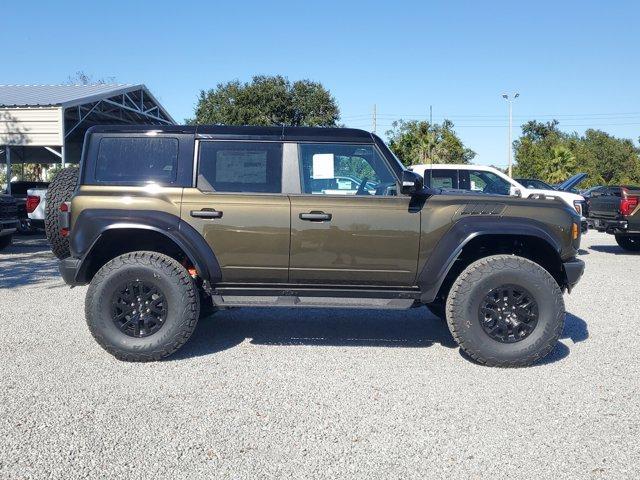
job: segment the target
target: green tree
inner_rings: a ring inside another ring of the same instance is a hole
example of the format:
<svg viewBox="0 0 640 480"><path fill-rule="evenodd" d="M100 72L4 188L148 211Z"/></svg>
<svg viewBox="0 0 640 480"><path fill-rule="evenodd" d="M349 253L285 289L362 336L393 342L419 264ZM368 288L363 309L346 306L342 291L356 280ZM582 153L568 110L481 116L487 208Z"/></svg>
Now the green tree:
<svg viewBox="0 0 640 480"><path fill-rule="evenodd" d="M435 163L467 164L475 157L476 153L465 146L454 130L454 124L447 119L441 124L431 124L426 121L413 120L409 121L399 120L392 124L393 129L386 132L389 139L389 146L399 159L407 166L416 164Z"/></svg>
<svg viewBox="0 0 640 480"><path fill-rule="evenodd" d="M576 158L569 148L563 145L557 145L552 148L552 154L550 159L544 166L543 175L549 183L556 184L561 183L572 175L576 167Z"/></svg>
<svg viewBox="0 0 640 480"><path fill-rule="evenodd" d="M611 184L630 183L636 183L640 181L640 166L639 149L635 147L630 139L620 139L600 130L588 129L577 148L577 154L580 164L584 164L594 176L597 176L601 183Z"/></svg>
<svg viewBox="0 0 640 480"><path fill-rule="evenodd" d="M194 124L249 125L272 126L284 125L291 126L336 126L339 116L339 109L335 100L328 90L319 83L308 80L300 80L292 83L284 76L254 76L251 82L243 83L237 80L218 84L215 89L201 91L195 110L195 117L187 122Z"/></svg>
<svg viewBox="0 0 640 480"><path fill-rule="evenodd" d="M582 137L576 133L566 133L561 131L557 120L545 123L533 120L522 125L523 135L514 142L516 166L515 171L516 176L538 178L550 183L558 183L579 172L588 173L588 178L581 186L588 186L600 184L633 183L640 182L640 150L636 148L631 140L617 138L603 131L588 129Z"/></svg>

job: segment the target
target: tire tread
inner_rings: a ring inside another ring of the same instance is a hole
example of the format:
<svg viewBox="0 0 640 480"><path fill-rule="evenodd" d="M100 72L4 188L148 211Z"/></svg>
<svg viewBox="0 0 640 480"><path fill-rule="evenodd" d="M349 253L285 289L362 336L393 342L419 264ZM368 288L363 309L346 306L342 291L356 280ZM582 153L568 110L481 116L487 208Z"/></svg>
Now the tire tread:
<svg viewBox="0 0 640 480"><path fill-rule="evenodd" d="M85 313L90 332L96 341L108 352L120 360L132 362L146 362L159 360L172 354L179 349L188 341L196 327L199 316L199 294L194 282L184 267L171 257L156 252L146 251L135 251L118 256L103 266L95 275L88 289L85 305ZM109 276L121 268L138 265L149 266L161 271L175 279L182 290L182 303L184 307L181 318L182 325L172 339L156 346L157 348L146 353L133 353L122 350L109 342L90 320L93 311L99 311L99 304L100 300L95 293L98 287Z"/></svg>
<svg viewBox="0 0 640 480"><path fill-rule="evenodd" d="M62 203L70 200L76 187L79 176L79 169L76 167L69 167L59 172L50 184L45 197L46 202L45 207L45 233L48 241L55 256L61 260L70 257L69 242L67 238L61 236L58 215L59 208Z"/></svg>
<svg viewBox="0 0 640 480"><path fill-rule="evenodd" d="M554 278L540 265L523 257L512 255L493 255L481 259L469 265L454 282L450 290L446 304L446 317L449 328L453 337L467 355L480 364L509 368L527 366L532 364L549 354L554 348L562 332L564 324L565 308L562 292ZM543 346L523 355L521 359L514 361L505 361L489 355L484 354L461 334L459 321L466 321L462 306L461 298L478 282L485 276L498 270L509 269L513 268L528 271L539 278L548 288L552 295L558 316L551 326L553 330L547 337L548 339Z"/></svg>

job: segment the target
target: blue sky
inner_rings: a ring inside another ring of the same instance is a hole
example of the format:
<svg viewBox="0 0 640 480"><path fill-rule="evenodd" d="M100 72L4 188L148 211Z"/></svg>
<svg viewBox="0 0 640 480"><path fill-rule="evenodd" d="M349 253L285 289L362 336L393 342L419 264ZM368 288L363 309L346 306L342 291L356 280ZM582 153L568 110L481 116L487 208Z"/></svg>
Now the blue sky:
<svg viewBox="0 0 640 480"><path fill-rule="evenodd" d="M283 74L291 80L306 78L322 82L339 101L344 125L370 129L373 103L378 105L378 133L384 133L396 118L427 118L431 104L436 122L449 117L466 144L478 153L476 163L505 165L507 153L506 104L499 95L504 91L521 93L514 107L514 126L528 119L548 120L556 116L565 130L581 132L590 127L637 140L640 135L640 27L640 1L536 1L403 2L291 1L182 2L156 0L152 2L11 2L11 7L3 9L0 37L4 57L0 69L0 84L62 83L78 69L96 77L113 77L124 83L145 83L178 121L191 116L199 91L231 79L249 80L253 74Z"/></svg>

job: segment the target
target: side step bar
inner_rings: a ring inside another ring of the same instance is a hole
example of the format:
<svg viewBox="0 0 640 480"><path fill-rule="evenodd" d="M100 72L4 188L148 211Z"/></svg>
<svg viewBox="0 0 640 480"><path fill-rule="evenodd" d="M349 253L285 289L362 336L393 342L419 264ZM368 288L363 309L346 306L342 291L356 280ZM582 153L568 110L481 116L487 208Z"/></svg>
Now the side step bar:
<svg viewBox="0 0 640 480"><path fill-rule="evenodd" d="M219 307L286 307L309 308L347 308L392 309L407 309L413 307L416 300L410 299L351 298L337 297L309 297L287 296L257 296L221 295L212 295L213 304Z"/></svg>
<svg viewBox="0 0 640 480"><path fill-rule="evenodd" d="M218 285L213 291L211 297L214 304L219 307L287 307L310 308L359 308L382 309L407 309L418 305L420 293L417 288L400 289L368 288L331 287L265 286L238 286Z"/></svg>

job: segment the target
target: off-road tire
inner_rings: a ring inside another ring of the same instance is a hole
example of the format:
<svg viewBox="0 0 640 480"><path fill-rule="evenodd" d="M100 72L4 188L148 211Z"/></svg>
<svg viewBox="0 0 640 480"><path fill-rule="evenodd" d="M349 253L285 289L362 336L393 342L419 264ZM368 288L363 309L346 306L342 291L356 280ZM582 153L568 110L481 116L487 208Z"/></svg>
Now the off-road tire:
<svg viewBox="0 0 640 480"><path fill-rule="evenodd" d="M85 309L86 318L91 334L104 349L120 360L138 362L157 361L172 354L186 343L195 329L199 318L200 305L198 289L188 272L180 263L168 256L154 252L138 251L119 256L110 261L99 270L91 282L86 296ZM162 292L166 299L167 316L161 328L149 336L138 338L127 335L117 328L112 318L112 299L116 291L125 281L141 280L154 283Z"/></svg>
<svg viewBox="0 0 640 480"><path fill-rule="evenodd" d="M2 250L8 247L12 244L12 239L13 235L8 235L0 237L0 250Z"/></svg>
<svg viewBox="0 0 640 480"><path fill-rule="evenodd" d="M59 208L62 203L70 200L77 185L79 176L79 169L76 167L69 167L59 172L50 184L45 197L45 232L53 253L58 259L63 259L70 256L69 245L68 239L60 234L59 215L58 216Z"/></svg>
<svg viewBox="0 0 640 480"><path fill-rule="evenodd" d="M616 241L620 247L627 251L636 252L640 251L640 235L636 236L624 235L615 235Z"/></svg>
<svg viewBox="0 0 640 480"><path fill-rule="evenodd" d="M505 367L516 367L529 366L549 354L554 348L563 329L565 314L562 292L554 278L541 266L527 259L511 255L496 255L483 258L471 264L460 274L451 287L446 304L447 322L453 337L467 355L477 362L490 366ZM503 343L491 337L483 328L478 317L480 304L490 291L506 284L517 285L529 291L538 305L538 323L528 337L514 343Z"/></svg>

